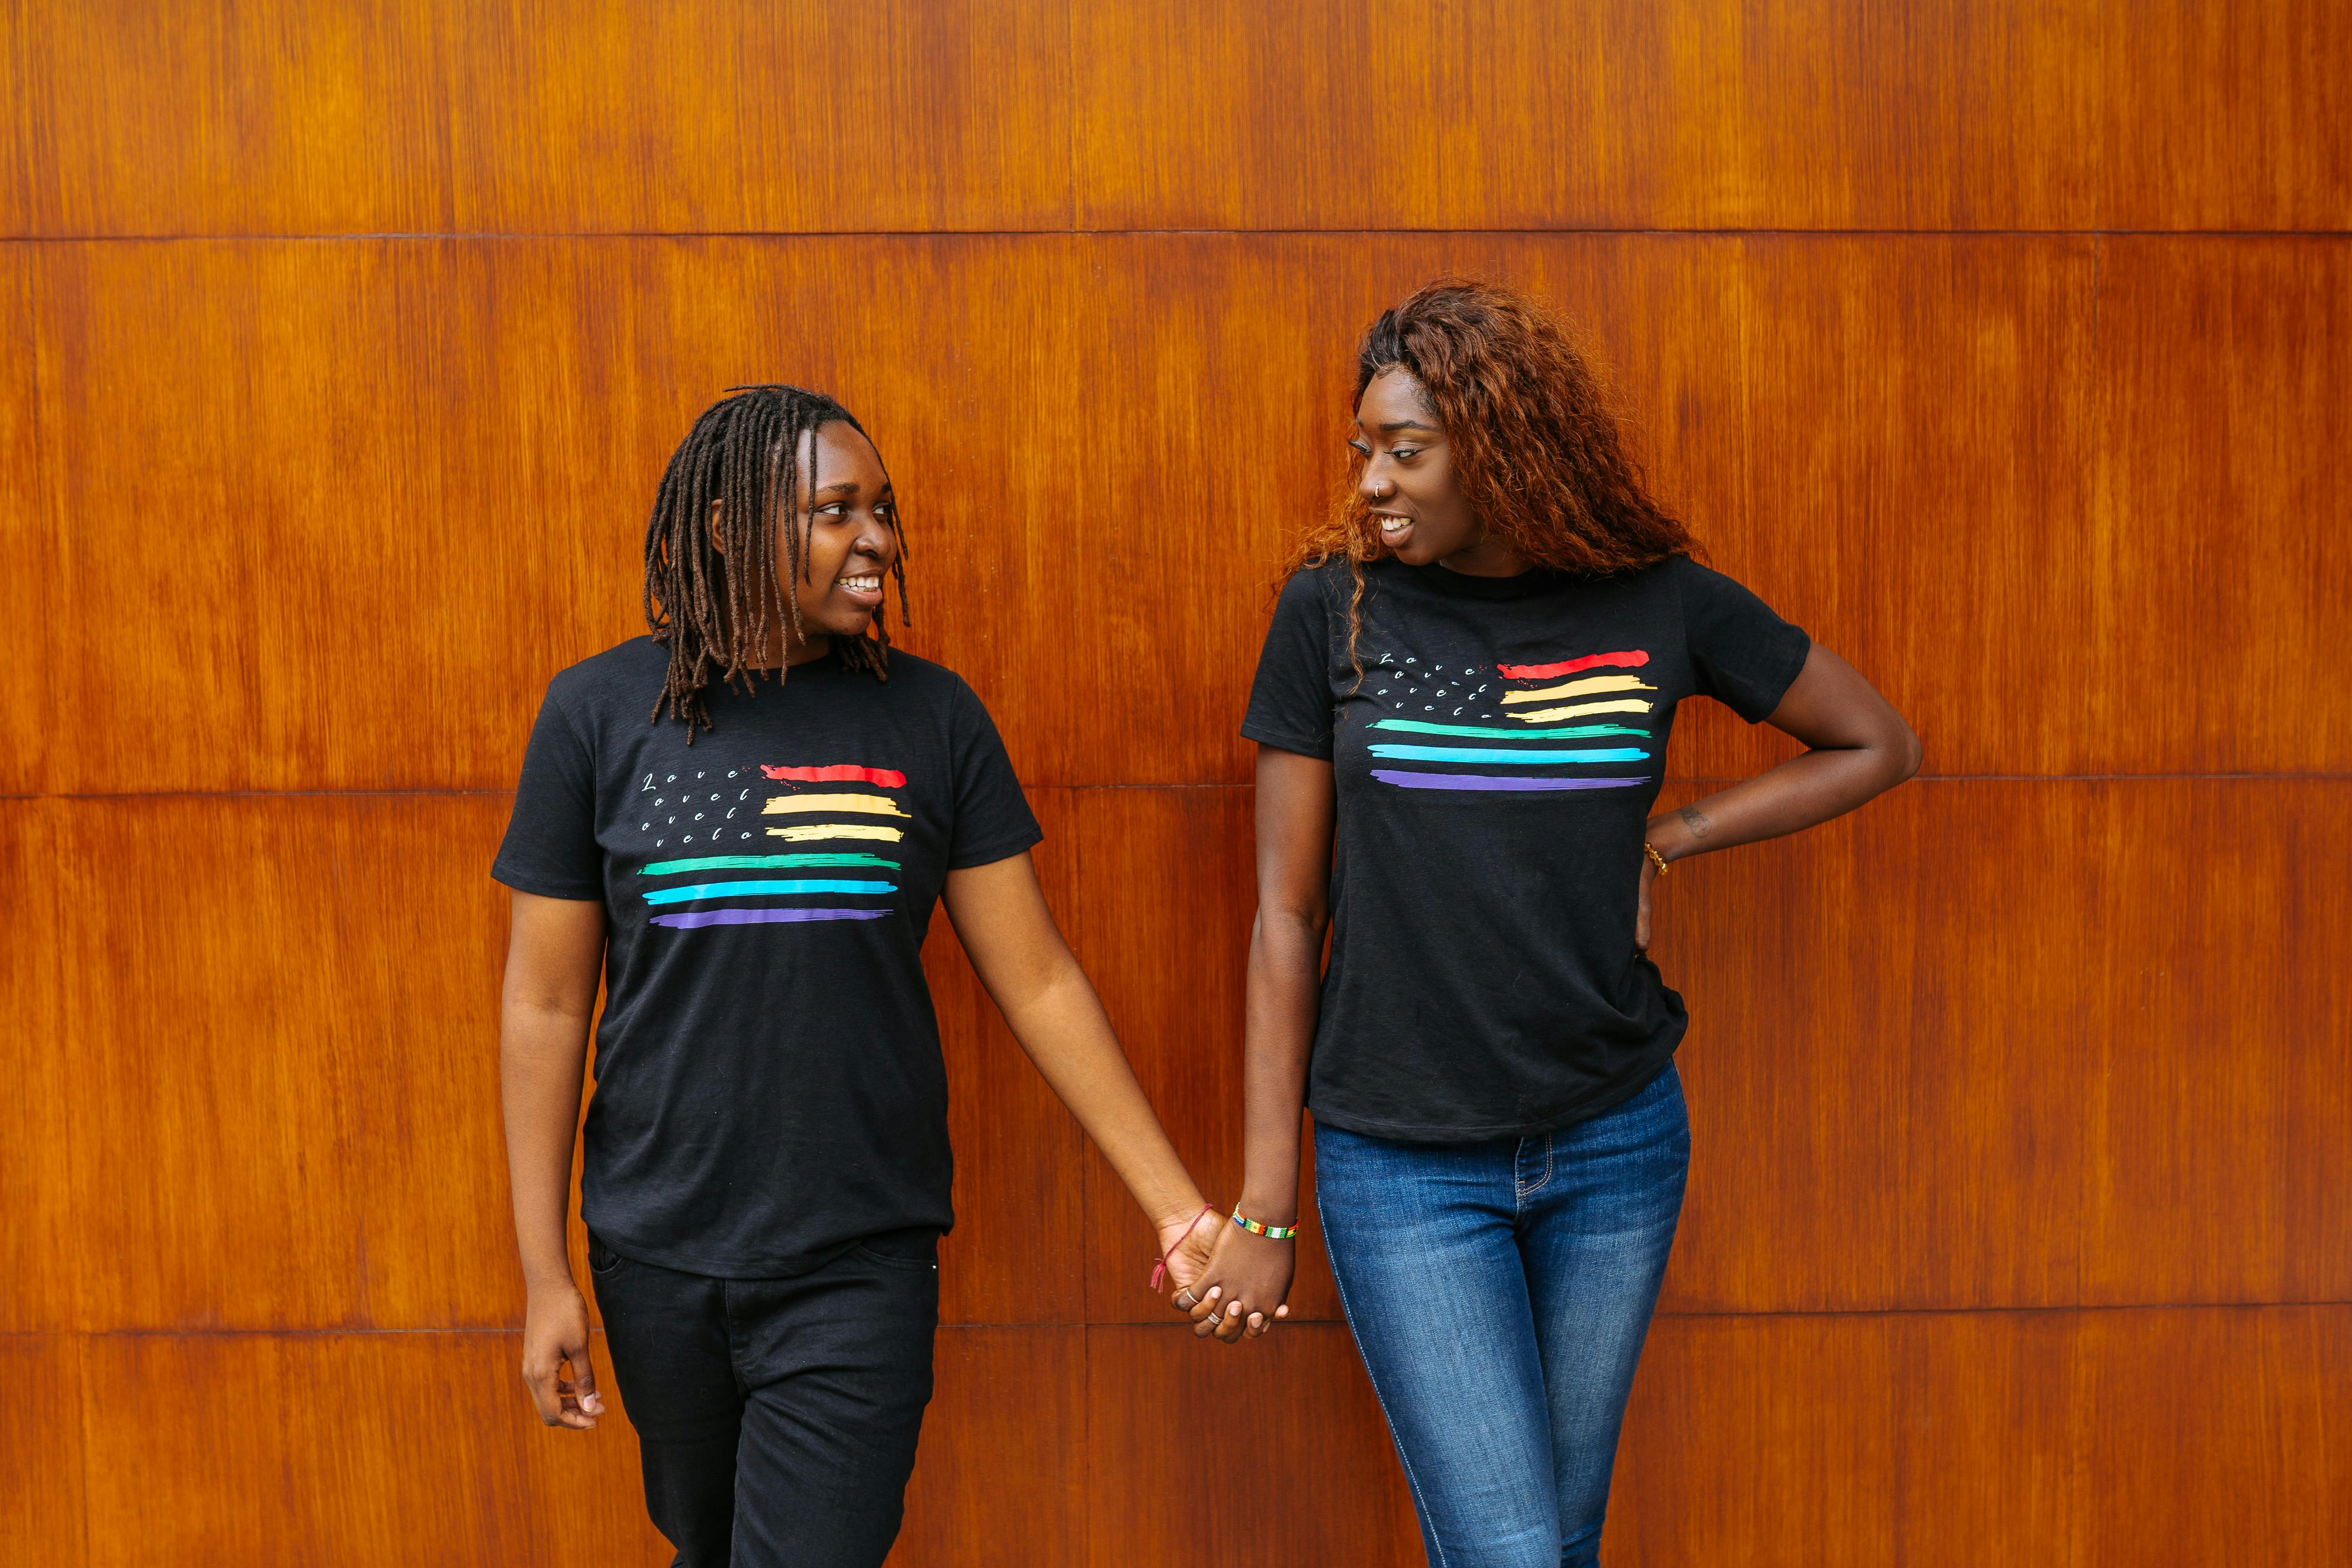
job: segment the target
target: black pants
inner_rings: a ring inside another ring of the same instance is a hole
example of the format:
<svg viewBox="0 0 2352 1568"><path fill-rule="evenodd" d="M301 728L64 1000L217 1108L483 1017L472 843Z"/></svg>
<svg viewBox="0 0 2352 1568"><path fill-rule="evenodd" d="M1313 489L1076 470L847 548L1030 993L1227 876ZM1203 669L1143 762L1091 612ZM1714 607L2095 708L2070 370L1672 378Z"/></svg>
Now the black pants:
<svg viewBox="0 0 2352 1568"><path fill-rule="evenodd" d="M803 1277L737 1281L684 1273L623 1258L592 1237L589 1260L614 1375L640 1443L647 1507L654 1523L677 1548L678 1568L877 1568L897 1537L923 1414L932 1391L932 1347L939 1302L934 1237L878 1239Z"/></svg>

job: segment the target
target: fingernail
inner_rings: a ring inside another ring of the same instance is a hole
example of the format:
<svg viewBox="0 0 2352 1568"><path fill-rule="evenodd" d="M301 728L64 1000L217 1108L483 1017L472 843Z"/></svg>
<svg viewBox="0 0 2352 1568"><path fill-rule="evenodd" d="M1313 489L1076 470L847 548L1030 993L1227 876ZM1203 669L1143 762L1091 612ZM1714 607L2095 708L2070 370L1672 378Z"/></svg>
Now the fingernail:
<svg viewBox="0 0 2352 1568"><path fill-rule="evenodd" d="M1222 1295L1222 1287L1212 1287L1208 1292L1208 1299L1214 1300Z"/></svg>

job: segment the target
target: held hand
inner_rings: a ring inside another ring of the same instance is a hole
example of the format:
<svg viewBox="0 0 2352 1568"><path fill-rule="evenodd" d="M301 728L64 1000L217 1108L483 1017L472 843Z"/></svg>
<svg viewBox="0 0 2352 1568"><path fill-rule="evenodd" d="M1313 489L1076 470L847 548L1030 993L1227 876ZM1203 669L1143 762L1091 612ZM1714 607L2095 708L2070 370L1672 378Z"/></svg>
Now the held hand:
<svg viewBox="0 0 2352 1568"><path fill-rule="evenodd" d="M1223 1219L1214 1208L1202 1208L1185 1218L1160 1225L1159 1239L1166 1271L1160 1284L1173 1311L1184 1312L1193 1298L1183 1293L1195 1285L1206 1269ZM1178 1296L1183 1296L1187 1306L1176 1305Z"/></svg>
<svg viewBox="0 0 2352 1568"><path fill-rule="evenodd" d="M1194 1288L1199 1292L1190 1309L1197 1337L1214 1337L1225 1343L1263 1335L1275 1322L1287 1317L1286 1297L1296 1271L1296 1242L1255 1236L1227 1221L1223 1222L1209 1265ZM1179 1292L1174 1301L1181 1306L1188 1292Z"/></svg>
<svg viewBox="0 0 2352 1568"><path fill-rule="evenodd" d="M544 1425L586 1430L595 1427L603 1407L589 1355L588 1306L577 1287L568 1282L530 1292L524 1334L521 1375ZM571 1377L561 1375L564 1364L569 1364Z"/></svg>

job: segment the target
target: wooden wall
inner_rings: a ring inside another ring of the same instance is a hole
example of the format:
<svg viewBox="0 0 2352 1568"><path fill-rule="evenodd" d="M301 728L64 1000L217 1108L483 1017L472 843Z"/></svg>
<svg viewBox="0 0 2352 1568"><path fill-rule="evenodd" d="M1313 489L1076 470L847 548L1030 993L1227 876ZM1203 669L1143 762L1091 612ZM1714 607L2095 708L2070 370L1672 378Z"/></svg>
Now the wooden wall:
<svg viewBox="0 0 2352 1568"><path fill-rule="evenodd" d="M0 1124L0 1557L66 1564L656 1563L627 1430L543 1432L514 1379L520 1308L495 1106L495 996L506 901L486 875L530 714L551 673L634 632L638 531L661 461L697 410L731 382L788 378L836 391L875 430L909 505L917 650L963 670L994 708L1045 823L1051 892L1160 1105L1216 1195L1234 1191L1251 801L1237 726L1274 560L1336 475L1352 339L1379 306L1448 270L1517 280L1580 316L1618 373L1661 484L1728 569L1874 675L1927 737L1927 775L1852 821L1698 863L1663 889L1660 956L1697 1019L1683 1056L1697 1133L1690 1204L1620 1460L1612 1564L2325 1564L2352 1561L2352 507L2341 476L2352 372L2352 7L2173 0L1736 0L845 3L5 0L0 6L0 526L12 612L0 624L0 968L14 1030ZM1420 1556L1395 1465L1317 1256L1296 1297L1302 1321L1249 1353L1199 1347L1145 1294L1146 1228L1015 1052L943 934L932 966L950 1041L963 1224L948 1249L940 1378L898 1564L1409 1564ZM1676 742L1685 795L1782 753L1717 711Z"/></svg>

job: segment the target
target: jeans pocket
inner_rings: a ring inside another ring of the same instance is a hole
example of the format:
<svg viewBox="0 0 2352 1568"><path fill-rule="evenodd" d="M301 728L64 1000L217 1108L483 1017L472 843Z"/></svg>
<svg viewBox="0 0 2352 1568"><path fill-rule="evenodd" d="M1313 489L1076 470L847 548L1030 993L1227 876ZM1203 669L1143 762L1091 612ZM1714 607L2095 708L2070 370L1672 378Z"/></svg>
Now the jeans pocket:
<svg viewBox="0 0 2352 1568"><path fill-rule="evenodd" d="M852 1247L851 1254L865 1261L889 1269L906 1271L936 1272L938 1266L935 1258L929 1259L885 1253L859 1242Z"/></svg>
<svg viewBox="0 0 2352 1568"><path fill-rule="evenodd" d="M587 1256L592 1277L609 1278L618 1273L625 1260L592 1232L589 1236Z"/></svg>

